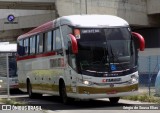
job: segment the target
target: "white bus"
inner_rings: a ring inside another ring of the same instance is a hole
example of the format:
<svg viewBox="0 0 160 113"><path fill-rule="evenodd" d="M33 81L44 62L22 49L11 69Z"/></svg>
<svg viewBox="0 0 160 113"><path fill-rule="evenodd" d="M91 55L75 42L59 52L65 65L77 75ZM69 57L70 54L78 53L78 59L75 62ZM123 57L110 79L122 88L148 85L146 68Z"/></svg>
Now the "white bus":
<svg viewBox="0 0 160 113"><path fill-rule="evenodd" d="M10 44L6 42L7 43L0 43L0 91L3 92L1 91L6 92L7 90L7 83L8 85L7 79L7 69L8 71L9 73L9 86L11 87L8 87L12 90L13 89L18 89L18 79L16 71L17 72L16 56L17 50L17 44ZM5 56L8 56L8 65L9 65L8 69L7 68L7 57Z"/></svg>
<svg viewBox="0 0 160 113"><path fill-rule="evenodd" d="M138 54L137 49L144 50L145 43L143 37L139 34L131 31L129 26L127 22L119 17L107 15L72 15L62 17L44 24L18 37L17 41L18 45L18 54L17 58L18 74L19 86L22 91L26 91L29 93L29 97L33 98L38 95L47 94L59 95L61 98L63 103L67 103L71 98L86 99L109 98L112 103L117 103L121 96L131 95L135 94L138 90L138 79L139 77L137 69ZM139 46L135 45L135 41L138 41Z"/></svg>

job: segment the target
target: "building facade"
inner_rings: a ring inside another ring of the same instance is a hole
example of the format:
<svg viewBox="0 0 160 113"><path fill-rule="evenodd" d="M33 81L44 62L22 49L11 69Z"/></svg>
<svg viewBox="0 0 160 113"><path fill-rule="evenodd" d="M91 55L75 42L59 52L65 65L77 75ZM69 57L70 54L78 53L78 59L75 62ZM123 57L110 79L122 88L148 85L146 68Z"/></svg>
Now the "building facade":
<svg viewBox="0 0 160 113"><path fill-rule="evenodd" d="M153 48L158 47L160 46L159 42L160 28L159 30L160 22L160 1L158 0L0 0L0 35L0 40L1 42L6 41L16 41L16 38L20 35L35 27L48 21L52 20L61 16L79 14L104 14L115 15L120 17L128 21L131 26L132 30L135 31L142 33L145 37L146 41L146 46L149 48ZM9 17L9 15L13 15L13 17ZM153 42L152 44L149 42Z"/></svg>

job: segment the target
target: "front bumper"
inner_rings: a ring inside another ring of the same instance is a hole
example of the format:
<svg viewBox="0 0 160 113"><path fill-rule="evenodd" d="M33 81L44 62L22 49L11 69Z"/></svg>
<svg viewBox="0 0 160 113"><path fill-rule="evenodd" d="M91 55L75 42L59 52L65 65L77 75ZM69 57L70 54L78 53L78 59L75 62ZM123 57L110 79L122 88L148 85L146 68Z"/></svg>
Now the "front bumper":
<svg viewBox="0 0 160 113"><path fill-rule="evenodd" d="M120 87L114 87L104 88L88 87L80 86L77 88L77 92L73 94L74 93L68 93L67 95L70 97L82 99L90 99L103 98L116 97L120 97L125 96L134 95L138 94L138 84L134 84L132 85Z"/></svg>

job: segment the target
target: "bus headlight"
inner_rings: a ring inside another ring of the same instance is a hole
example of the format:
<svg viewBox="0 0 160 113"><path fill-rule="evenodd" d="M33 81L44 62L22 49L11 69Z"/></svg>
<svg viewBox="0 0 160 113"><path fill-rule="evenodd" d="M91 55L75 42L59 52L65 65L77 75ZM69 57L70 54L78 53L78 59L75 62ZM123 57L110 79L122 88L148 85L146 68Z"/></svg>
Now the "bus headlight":
<svg viewBox="0 0 160 113"><path fill-rule="evenodd" d="M135 74L131 76L131 83L136 83L138 80L138 75L135 75Z"/></svg>
<svg viewBox="0 0 160 113"><path fill-rule="evenodd" d="M77 78L77 82L87 85L91 85L94 84L90 81L86 80L84 80Z"/></svg>
<svg viewBox="0 0 160 113"><path fill-rule="evenodd" d="M85 80L84 79L83 84L88 85L92 85L92 82Z"/></svg>
<svg viewBox="0 0 160 113"><path fill-rule="evenodd" d="M0 83L4 82L2 81L4 80L0 80Z"/></svg>

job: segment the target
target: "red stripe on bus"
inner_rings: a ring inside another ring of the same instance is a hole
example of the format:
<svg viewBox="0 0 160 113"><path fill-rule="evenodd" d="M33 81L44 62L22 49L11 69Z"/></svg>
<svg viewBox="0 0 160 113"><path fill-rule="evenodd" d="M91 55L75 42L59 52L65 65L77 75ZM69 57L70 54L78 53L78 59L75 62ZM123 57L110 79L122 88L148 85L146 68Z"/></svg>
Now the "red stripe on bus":
<svg viewBox="0 0 160 113"><path fill-rule="evenodd" d="M54 28L54 21L51 21L47 22L41 25L36 28L35 28L32 30L18 37L18 41L19 39L23 39L29 37L33 35L35 35L39 33L44 32L48 30L52 30L50 29Z"/></svg>
<svg viewBox="0 0 160 113"><path fill-rule="evenodd" d="M17 56L17 61L25 60L37 58L50 56L55 55L56 55L56 52L47 52L49 53L38 54L34 55L24 56L20 57L22 56Z"/></svg>

